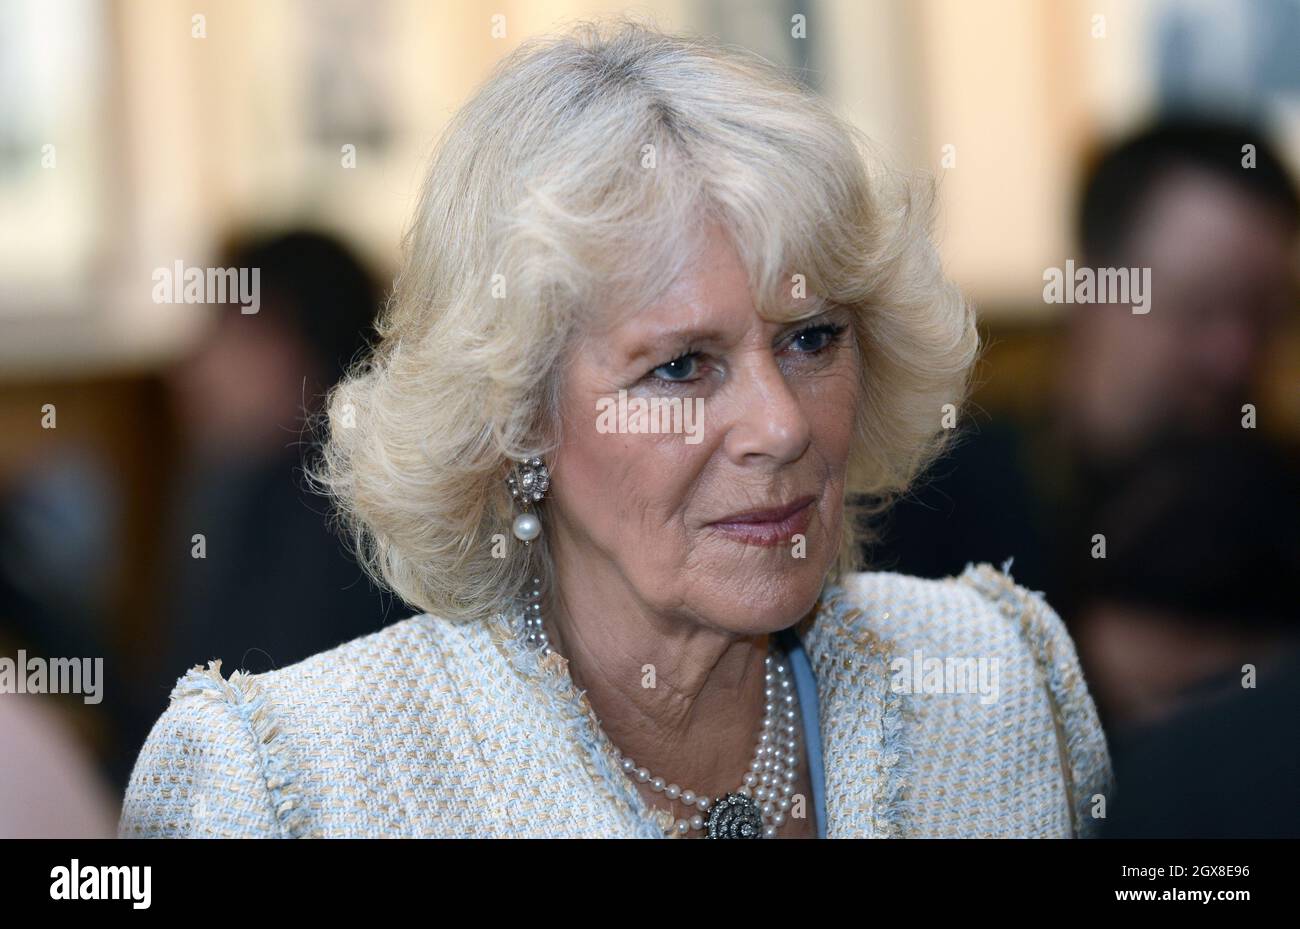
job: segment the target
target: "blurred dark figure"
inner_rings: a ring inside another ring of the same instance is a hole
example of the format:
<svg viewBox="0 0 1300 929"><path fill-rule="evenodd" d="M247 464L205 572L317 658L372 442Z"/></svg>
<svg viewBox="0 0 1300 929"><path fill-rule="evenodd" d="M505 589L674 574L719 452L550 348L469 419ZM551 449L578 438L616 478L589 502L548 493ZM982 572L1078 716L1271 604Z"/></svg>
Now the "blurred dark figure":
<svg viewBox="0 0 1300 929"><path fill-rule="evenodd" d="M88 748L85 720L73 715L86 709L77 695L0 693L0 839L25 838L110 838L116 833L117 799ZM50 609L16 584L11 572L0 567L0 657L17 662L20 649L40 657L91 657L104 651L91 637L70 633L53 620ZM12 552L7 543L25 537L11 528L11 511L0 505L0 563ZM121 683L115 678L102 682L106 689Z"/></svg>
<svg viewBox="0 0 1300 929"><path fill-rule="evenodd" d="M1157 720L1178 704L1178 691L1237 661L1288 643L1296 616L1289 584L1300 572L1300 502L1294 464L1257 429L1243 428L1249 403L1261 419L1275 414L1262 403L1259 377L1267 348L1294 310L1297 294L1295 263L1300 200L1280 160L1258 131L1245 126L1181 121L1148 130L1102 157L1087 182L1080 209L1080 235L1089 266L1152 268L1152 310L1135 316L1126 307L1073 305L1062 381L1061 426L1077 483L1062 520L1069 542L1058 549L1061 591L1075 621L1078 644L1093 668L1100 699L1117 723ZM1107 558L1093 558L1089 541L1095 532L1106 535ZM1244 146L1253 146L1254 167L1243 167Z"/></svg>
<svg viewBox="0 0 1300 929"><path fill-rule="evenodd" d="M232 244L219 266L260 269L261 309L245 316L236 305L221 306L213 333L169 377L185 451L174 514L160 548L169 568L162 617L167 639L160 649L156 676L143 688L134 742L136 751L166 703L172 684L190 667L220 657L224 675L241 668L257 673L290 664L383 626L390 605L367 578L330 527L327 501L309 491L302 469L313 449L310 421L348 364L364 351L381 297L368 271L346 246L327 236L305 230Z"/></svg>
<svg viewBox="0 0 1300 929"><path fill-rule="evenodd" d="M881 566L935 576L958 572L968 559L994 561L1014 556L1013 577L1045 594L1069 624L1112 745L1119 789L1109 808L1113 835L1300 835L1300 808L1291 795L1300 747L1295 719L1297 619L1293 585L1300 574L1300 492L1294 449L1277 449L1260 429L1247 427L1250 404L1260 425L1277 416L1260 385L1266 350L1294 318L1300 201L1284 166L1258 129L1225 121L1179 117L1154 125L1101 155L1087 177L1079 212L1082 267L1151 268L1150 313L1134 315L1129 304L1070 304L1058 389L1036 422L985 422L971 429L910 501L901 504L874 559ZM963 541L966 551L933 540L946 536Z"/></svg>

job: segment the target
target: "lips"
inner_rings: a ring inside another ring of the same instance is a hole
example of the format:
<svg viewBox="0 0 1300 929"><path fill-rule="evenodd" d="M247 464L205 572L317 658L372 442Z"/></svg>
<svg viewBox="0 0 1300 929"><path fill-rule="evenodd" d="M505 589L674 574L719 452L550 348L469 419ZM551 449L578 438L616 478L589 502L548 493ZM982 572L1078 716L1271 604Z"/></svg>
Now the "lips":
<svg viewBox="0 0 1300 929"><path fill-rule="evenodd" d="M727 537L744 544L772 546L790 542L793 536L805 532L812 516L816 495L807 495L787 504L766 508L750 510L728 516L709 524L710 528Z"/></svg>

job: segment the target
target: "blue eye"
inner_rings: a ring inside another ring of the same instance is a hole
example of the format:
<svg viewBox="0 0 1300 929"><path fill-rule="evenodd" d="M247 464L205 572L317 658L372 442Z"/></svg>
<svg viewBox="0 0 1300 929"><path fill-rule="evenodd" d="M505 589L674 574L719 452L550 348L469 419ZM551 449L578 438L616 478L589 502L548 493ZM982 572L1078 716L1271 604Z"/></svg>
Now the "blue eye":
<svg viewBox="0 0 1300 929"><path fill-rule="evenodd" d="M652 374L662 380L670 382L678 382L690 380L695 371L697 359L694 353L688 353L680 356L654 369Z"/></svg>
<svg viewBox="0 0 1300 929"><path fill-rule="evenodd" d="M790 344L795 348L797 353L815 354L825 349L837 339L845 329L844 325L821 324L804 329L795 334Z"/></svg>
<svg viewBox="0 0 1300 929"><path fill-rule="evenodd" d="M701 362L701 352L695 349L689 349L676 357L654 368L645 377L666 384L688 384L702 379L712 369ZM812 356L820 355L837 342L847 326L843 324L822 323L804 328L790 336L787 345L797 354Z"/></svg>

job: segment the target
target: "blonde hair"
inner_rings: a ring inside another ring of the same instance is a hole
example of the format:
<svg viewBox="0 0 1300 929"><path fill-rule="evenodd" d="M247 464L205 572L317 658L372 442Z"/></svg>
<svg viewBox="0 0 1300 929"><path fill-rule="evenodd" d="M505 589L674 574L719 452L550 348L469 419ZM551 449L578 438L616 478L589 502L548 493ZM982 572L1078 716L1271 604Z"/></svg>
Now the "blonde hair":
<svg viewBox="0 0 1300 929"><path fill-rule="evenodd" d="M853 570L872 515L908 486L949 435L939 427L945 404L961 405L978 344L972 308L945 278L929 234L933 196L884 166L863 138L784 71L751 53L621 20L527 43L505 59L450 123L437 146L404 246L403 266L379 323L378 347L331 392L328 440L311 476L331 494L367 571L412 605L440 616L478 618L506 609L531 577L551 577L545 542L511 546L508 557L493 557L493 536L510 537L515 509L503 482L513 459L547 454L558 445L557 405L565 350L598 306L646 306L662 294L699 250L707 223L722 223L748 272L758 312L772 321L807 316L788 301L793 273L803 275L809 295L851 308L863 375L848 473L845 532L834 570Z"/></svg>

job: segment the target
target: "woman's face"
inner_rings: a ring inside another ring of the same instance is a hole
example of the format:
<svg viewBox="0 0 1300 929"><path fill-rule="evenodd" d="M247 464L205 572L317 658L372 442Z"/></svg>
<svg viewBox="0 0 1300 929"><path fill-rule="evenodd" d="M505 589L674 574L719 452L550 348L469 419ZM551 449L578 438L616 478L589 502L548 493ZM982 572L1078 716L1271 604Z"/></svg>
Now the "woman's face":
<svg viewBox="0 0 1300 929"><path fill-rule="evenodd" d="M715 228L695 264L662 300L640 314L626 314L588 333L567 362L562 400L563 441L554 458L552 487L544 520L562 585L590 585L606 605L633 604L728 633L749 634L774 631L797 621L813 606L840 540L846 467L857 400L859 362L848 312L840 307L796 323L767 323L755 312L744 267L726 236ZM657 411L638 420L638 408Z"/></svg>

